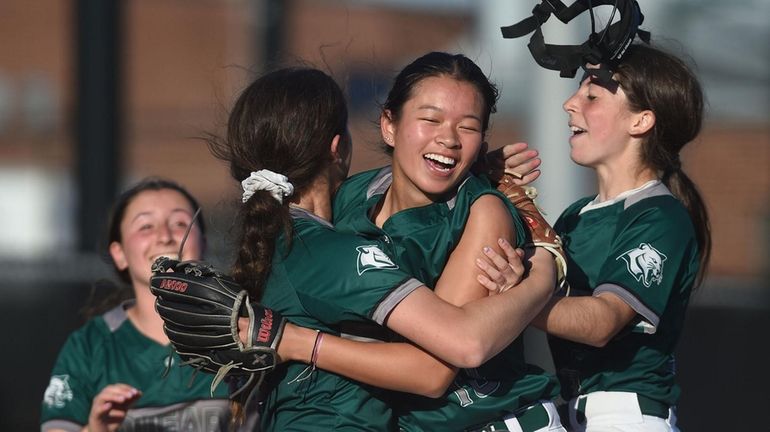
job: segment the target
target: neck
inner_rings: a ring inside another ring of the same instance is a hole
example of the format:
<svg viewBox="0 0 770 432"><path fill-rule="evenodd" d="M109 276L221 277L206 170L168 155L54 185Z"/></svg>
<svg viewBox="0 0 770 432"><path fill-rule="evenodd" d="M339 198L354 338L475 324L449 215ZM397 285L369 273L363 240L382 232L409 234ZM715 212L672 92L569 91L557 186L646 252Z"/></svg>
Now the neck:
<svg viewBox="0 0 770 432"><path fill-rule="evenodd" d="M137 329L143 334L149 338L163 345L168 344L169 340L163 330L163 321L157 313L155 309L155 297L149 290L149 286L143 286L137 287L135 284L134 289L136 298L136 302L134 306L127 310L128 317Z"/></svg>
<svg viewBox="0 0 770 432"><path fill-rule="evenodd" d="M318 176L310 188L297 199L290 202L296 206L311 212L327 221L331 222L333 217L332 206L332 197L338 186L333 185L328 179L323 176Z"/></svg>
<svg viewBox="0 0 770 432"><path fill-rule="evenodd" d="M457 186L443 196L434 196L427 194L410 181L404 173L399 171L399 167L394 164L393 167L392 182L378 206L374 222L377 226L382 227L384 223L388 218L402 210L420 207L444 200L448 194L456 192Z"/></svg>
<svg viewBox="0 0 770 432"><path fill-rule="evenodd" d="M604 201L612 199L616 197L623 192L637 188L652 180L658 179L656 173L652 170L648 168L641 168L637 166L618 165L614 166L604 165L596 168L599 201Z"/></svg>

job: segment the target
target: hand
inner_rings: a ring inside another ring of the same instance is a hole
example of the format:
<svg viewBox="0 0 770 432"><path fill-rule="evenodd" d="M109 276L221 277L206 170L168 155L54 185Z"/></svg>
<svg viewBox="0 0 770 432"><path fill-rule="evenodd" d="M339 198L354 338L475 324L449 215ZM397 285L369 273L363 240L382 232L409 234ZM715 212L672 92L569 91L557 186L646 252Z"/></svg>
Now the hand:
<svg viewBox="0 0 770 432"><path fill-rule="evenodd" d="M515 179L514 183L518 185L526 185L537 179L541 173L538 168L542 162L537 151L528 147L528 143L521 142L517 143L509 144L486 154L486 159L487 168L490 179L494 181L499 181L505 171L513 175Z"/></svg>
<svg viewBox="0 0 770 432"><path fill-rule="evenodd" d="M501 255L495 250L489 247L484 247L483 251L489 260L477 259L477 265L484 273L477 275L477 280L493 294L498 294L506 291L516 285L523 279L526 269L522 259L524 256L524 250L520 249L514 249L505 239L499 239L498 243L505 253L505 257Z"/></svg>
<svg viewBox="0 0 770 432"><path fill-rule="evenodd" d="M125 420L128 409L142 396L140 391L128 385L120 383L105 386L98 395L93 399L88 421L87 430L90 432L112 432L117 430Z"/></svg>

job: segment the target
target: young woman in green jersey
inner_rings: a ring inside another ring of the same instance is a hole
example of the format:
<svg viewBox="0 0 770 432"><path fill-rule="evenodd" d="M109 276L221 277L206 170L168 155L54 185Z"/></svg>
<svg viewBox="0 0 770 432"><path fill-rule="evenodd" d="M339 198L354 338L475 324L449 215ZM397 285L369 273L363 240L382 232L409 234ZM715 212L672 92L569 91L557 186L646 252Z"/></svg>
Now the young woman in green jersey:
<svg viewBox="0 0 770 432"><path fill-rule="evenodd" d="M473 270L481 247L495 244L494 232L511 216L495 214L496 208L511 212L484 180L469 175L470 166L477 158L496 103L497 91L477 65L464 56L433 52L421 57L405 67L397 76L382 108L381 131L386 148L393 157L393 166L357 174L345 182L335 197L334 218L336 229L349 230L374 238L387 238L397 249L396 262L435 290L439 297L458 305L488 295ZM541 402L556 396L554 382L540 370L524 363L521 340L517 340L501 354L480 368L457 371L405 353L387 355L387 350L396 348L369 344L350 351L330 347L319 354L318 365L373 385L438 398L412 397L401 394L394 397L401 429L411 431L450 427L464 430L492 426L505 431L506 416L509 423L527 422L520 415L542 413L546 424L518 425L526 430L560 427L557 414L551 412L551 424ZM521 331L538 307L533 302L549 296L547 291L533 290L520 295L522 309L510 318L523 319ZM539 256L550 265L550 255Z"/></svg>
<svg viewBox="0 0 770 432"><path fill-rule="evenodd" d="M150 270L152 262L160 255L177 257L183 235L190 225L198 204L189 192L174 182L152 178L141 181L121 195L112 210L108 228L108 251L115 269L126 288L106 301L129 298L102 315L96 316L70 336L61 351L54 367L42 404L41 429L45 431L113 431L120 427L125 429L180 430L192 427L196 430L209 430L212 425L225 432L230 418L226 392L218 391L216 400L210 397L211 377L201 376L190 385L194 369L178 367L181 359L168 348L169 341L163 330L163 322L153 307L155 299L149 289ZM200 259L204 248L204 224L201 217L190 231L181 259Z"/></svg>
<svg viewBox="0 0 770 432"><path fill-rule="evenodd" d="M574 431L677 431L675 409L681 389L675 384L674 351L680 335L691 291L701 283L709 259L711 243L708 216L702 199L680 164L680 150L700 133L703 113L703 94L696 76L680 59L655 47L632 44L620 63L613 67L612 82L603 83L589 74L563 106L569 117L571 158L579 164L596 170L598 195L580 199L565 210L554 227L563 239L568 258L568 278L571 288L569 297L554 298L533 322L551 335L550 342Z"/></svg>
<svg viewBox="0 0 770 432"><path fill-rule="evenodd" d="M333 80L318 70L286 69L265 75L250 85L239 97L229 119L226 139L212 142L213 153L230 163L232 176L244 185L244 203L240 213L242 233L233 276L255 296L296 324L324 331L320 334L288 325L279 351L284 360L299 360L321 366L322 350L342 353L346 341L323 334L384 335L378 323L386 326L448 362L461 367L477 367L512 343L549 296L555 283L553 261L549 254L535 253L535 267L526 281L497 298L489 298L472 271L483 245L502 235L515 243L522 239L520 226L512 218L513 207L485 183L466 175L480 147L494 101L494 91L487 100L473 83L451 77L451 71L477 74L488 82L475 65L464 57L437 53L415 63L424 67L440 59L452 68L409 83L409 90L391 113L391 127L406 119L422 123L422 151L409 153L408 140L392 127L394 147L403 149L413 163L416 153L428 154L425 168L436 173L409 180L430 190L427 194L414 186L385 204L390 212L407 202L405 210L439 204L444 218L416 221L427 228L448 226L455 231L443 233L445 244L436 246L436 262L405 256L397 235L385 234L362 213L362 228L347 228L363 236L344 235L331 227L332 197L347 174L352 148L347 131L347 116L343 95ZM391 418L388 393L320 370L306 378L305 365L291 362L273 373L263 411L263 427L267 430L389 430L398 426ZM409 381L428 381L417 373L444 374L445 389L457 370L412 345L365 344L358 360L386 365L381 375L369 374L380 380L402 374L396 385L407 386ZM517 369L498 369L508 382L490 389L511 388L517 380L530 383L513 400L506 398L493 411L487 410L482 421L509 415L514 422L516 409L534 407L534 422L559 423L538 401L555 395L555 380L516 361ZM450 305L412 277L421 263L440 269L448 259L453 281L438 281L437 286L470 286L476 295L456 291ZM365 382L360 365L345 364L351 377ZM403 355L389 358L371 353L391 346ZM455 423L434 424L428 427L457 427L466 422L479 423L478 418L464 418ZM472 214L455 215L451 209L472 207ZM500 358L501 362L518 359L519 349ZM480 240L460 239L464 228ZM467 383L469 390L483 396L476 382ZM435 396L443 393L433 382L422 387L433 386ZM441 369L425 368L426 360ZM290 348L297 332L300 343ZM409 137L409 127L399 131ZM436 127L435 117L444 118ZM466 259L457 259L452 250ZM333 370L332 362L323 367Z"/></svg>

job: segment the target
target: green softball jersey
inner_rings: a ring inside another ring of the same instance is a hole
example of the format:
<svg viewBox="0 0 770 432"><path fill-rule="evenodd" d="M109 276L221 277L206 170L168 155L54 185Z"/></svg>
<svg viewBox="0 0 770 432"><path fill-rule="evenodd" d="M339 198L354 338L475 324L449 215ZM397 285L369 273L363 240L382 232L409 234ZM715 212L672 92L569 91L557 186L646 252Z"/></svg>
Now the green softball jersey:
<svg viewBox="0 0 770 432"><path fill-rule="evenodd" d="M345 182L336 195L334 211L336 227L369 238L382 240L389 246L388 251L400 267L433 288L451 253L460 241L473 203L483 194L492 194L500 197L512 213L517 234L516 244L524 243L526 233L521 220L509 200L490 186L486 179L470 176L461 184L456 195L448 201L404 210L391 216L380 229L372 221L370 216L392 181L391 168L387 167L365 172L352 177ZM520 337L502 352L479 368L461 370L454 383L443 397L434 399L402 393L391 393L391 403L397 413L401 430L406 431L463 430L509 414L540 399L551 399L558 394L558 384L555 378L546 374L540 369L525 363L522 342Z"/></svg>
<svg viewBox="0 0 770 432"><path fill-rule="evenodd" d="M572 295L596 295L603 292L614 293L638 313L636 319L603 348L597 348L552 337L550 343L565 398L597 391L618 391L635 392L671 406L676 404L680 391L674 380L674 349L681 332L689 297L699 266L698 248L693 225L686 209L660 181L651 181L610 201L595 203L588 197L574 203L560 217L555 226L563 241L568 257L568 279Z"/></svg>
<svg viewBox="0 0 770 432"><path fill-rule="evenodd" d="M331 224L300 208L292 207L293 233L291 248L287 249L285 237L279 237L270 274L261 303L278 311L291 322L328 333L340 335L348 327L371 327L380 330L387 316L399 302L423 284L404 272L385 254L378 241L337 232ZM268 378L267 395L263 409L262 421L263 431L376 431L395 430L392 412L382 398L383 391L334 374L319 370L310 372L305 364L291 363L279 366Z"/></svg>
<svg viewBox="0 0 770 432"><path fill-rule="evenodd" d="M87 424L93 398L108 384L125 383L142 391L142 395L129 411L120 431L227 431L230 415L225 386L219 386L213 399L210 394L211 375L199 374L193 379L194 369L188 366L180 366L181 360L169 347L159 344L140 333L127 317L126 310L132 303L128 302L90 320L70 335L58 356L42 403L41 430L60 429L79 432Z"/></svg>

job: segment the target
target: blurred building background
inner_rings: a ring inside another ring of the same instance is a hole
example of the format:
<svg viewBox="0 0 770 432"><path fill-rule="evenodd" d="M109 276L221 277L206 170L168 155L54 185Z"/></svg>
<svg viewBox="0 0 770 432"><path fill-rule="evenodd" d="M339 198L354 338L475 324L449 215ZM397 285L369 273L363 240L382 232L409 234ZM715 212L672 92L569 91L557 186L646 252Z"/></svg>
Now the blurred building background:
<svg viewBox="0 0 770 432"><path fill-rule="evenodd" d="M56 354L69 333L84 322L80 310L85 305L97 279L112 277L100 244L111 200L127 185L149 174L169 177L188 187L202 202L210 228L209 259L226 266L229 262L230 216L240 192L223 164L211 156L200 136L220 132L232 100L257 73L278 65L308 63L328 70L347 90L351 108L351 131L356 144L352 172L387 163L378 150L377 107L397 70L416 57L432 49L464 53L478 62L500 86L502 95L489 138L492 147L524 139L542 152L541 203L552 222L574 198L593 193L590 173L573 165L568 159L566 117L560 105L578 84L536 66L526 48L527 39L503 40L498 29L527 17L535 1L477 0L3 0L0 4L0 320L3 353L0 368L0 431L37 430L40 403ZM769 326L770 178L770 33L768 0L681 0L665 2L639 0L655 40L692 59L709 97L704 131L684 154L684 168L700 187L711 213L714 244L711 268L705 285L694 296L679 351L678 368L683 391L679 425L692 431L767 430L762 415L768 385L766 335ZM578 44L585 39L586 25L559 26L549 22L545 34L554 43ZM550 367L542 336L532 332L527 335L533 361Z"/></svg>

